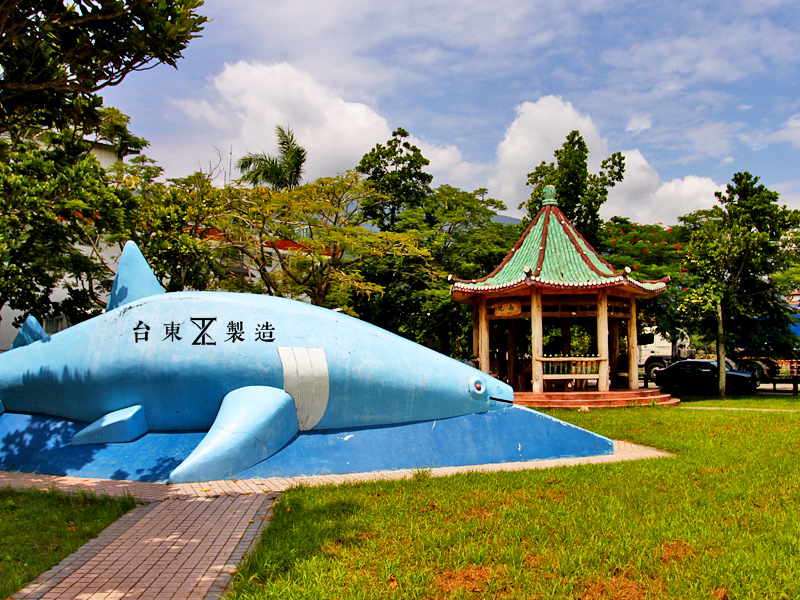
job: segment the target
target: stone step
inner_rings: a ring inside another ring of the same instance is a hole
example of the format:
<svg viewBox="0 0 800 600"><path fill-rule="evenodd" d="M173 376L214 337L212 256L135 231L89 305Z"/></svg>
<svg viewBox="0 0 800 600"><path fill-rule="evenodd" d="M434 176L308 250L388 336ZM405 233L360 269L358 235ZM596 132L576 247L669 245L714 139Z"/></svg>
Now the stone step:
<svg viewBox="0 0 800 600"><path fill-rule="evenodd" d="M590 401L598 399L625 399L645 397L654 397L662 395L660 388L644 388L637 390L612 390L607 392L587 391L559 392L531 393L533 392L514 392L515 403L518 400L524 401L541 399L543 398L555 400L585 400Z"/></svg>

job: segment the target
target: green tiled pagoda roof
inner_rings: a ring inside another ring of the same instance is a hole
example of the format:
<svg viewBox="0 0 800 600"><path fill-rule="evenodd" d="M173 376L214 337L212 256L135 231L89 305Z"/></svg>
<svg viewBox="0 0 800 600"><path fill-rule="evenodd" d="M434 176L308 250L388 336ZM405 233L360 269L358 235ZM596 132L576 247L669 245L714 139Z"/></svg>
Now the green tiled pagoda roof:
<svg viewBox="0 0 800 600"><path fill-rule="evenodd" d="M628 277L628 273L616 270L598 254L583 238L555 204L546 202L544 206L518 242L498 267L486 277L473 280L461 280L450 276L453 285L450 294L460 299L477 294L505 293L521 287L532 286L574 291L585 289L612 287L624 288L637 295L648 297L657 295L666 289L665 281L637 281Z"/></svg>

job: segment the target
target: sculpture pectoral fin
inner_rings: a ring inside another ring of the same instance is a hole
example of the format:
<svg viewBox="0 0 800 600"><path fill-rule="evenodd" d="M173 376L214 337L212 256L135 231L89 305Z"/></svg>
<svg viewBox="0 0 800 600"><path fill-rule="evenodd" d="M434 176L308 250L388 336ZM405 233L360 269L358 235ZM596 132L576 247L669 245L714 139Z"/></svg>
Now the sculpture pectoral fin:
<svg viewBox="0 0 800 600"><path fill-rule="evenodd" d="M265 386L249 386L232 391L225 396L213 425L197 447L170 475L170 483L181 483L222 479L240 472L271 456L293 438L299 431L296 408L292 397L283 390Z"/></svg>
<svg viewBox="0 0 800 600"><path fill-rule="evenodd" d="M148 432L148 425L144 408L140 404L130 407L114 411L105 415L74 435L71 441L71 445L77 445L97 443L112 443L131 442Z"/></svg>

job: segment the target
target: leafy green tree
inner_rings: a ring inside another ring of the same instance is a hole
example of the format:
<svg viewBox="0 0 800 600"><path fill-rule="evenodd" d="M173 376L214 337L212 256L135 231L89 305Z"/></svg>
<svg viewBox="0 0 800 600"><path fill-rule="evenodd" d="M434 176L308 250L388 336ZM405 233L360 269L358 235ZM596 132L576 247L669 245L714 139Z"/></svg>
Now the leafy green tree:
<svg viewBox="0 0 800 600"><path fill-rule="evenodd" d="M358 173L349 172L332 178L323 178L296 188L277 191L262 187L243 189L241 195L232 199L224 216L216 222L229 248L237 252L247 273L236 280L226 282L229 288L298 299L306 299L316 305L352 311L348 305L351 294L357 291L367 295L382 291L381 286L364 278L361 272L366 266L385 257L424 256L426 252L419 248L413 235L391 232L380 232L367 227L367 219L359 207L376 192ZM251 270L258 275L254 278L246 277Z"/></svg>
<svg viewBox="0 0 800 600"><path fill-rule="evenodd" d="M493 222L496 211L506 208L501 202L487 197L484 189L468 192L444 184L422 199L420 206L404 209L395 225L397 229L417 235L432 260L423 261L416 257L384 258L362 271L369 281L378 282L384 292L371 298L356 297L354 308L361 318L449 355L466 358L472 353L472 314L468 307L450 300L450 284L446 278L450 273L462 278L480 277L488 273L501 262L521 233L518 226Z"/></svg>
<svg viewBox="0 0 800 600"><path fill-rule="evenodd" d="M100 120L99 112L102 102L97 92L106 87L118 84L131 72L151 68L160 62L174 66L190 40L198 35L206 18L196 13L203 0L173 0L168 2L147 0L51 0L44 2L34 0L0 1L0 133L19 132L26 128L61 129L73 125L97 125Z"/></svg>
<svg viewBox="0 0 800 600"><path fill-rule="evenodd" d="M410 133L399 127L385 146L379 143L363 157L356 169L359 172L365 174L379 194L368 199L362 206L365 215L382 231L402 231L402 225L397 223L404 209L419 208L431 192L429 186L434 177L422 170L430 161L423 156L419 148L413 145L407 139Z"/></svg>
<svg viewBox="0 0 800 600"><path fill-rule="evenodd" d="M795 251L793 264L784 271L780 273L776 273L772 280L781 288L790 291L795 291L800 290L800 263L800 253L796 252ZM795 244L795 248L800 248L800 244Z"/></svg>
<svg viewBox="0 0 800 600"><path fill-rule="evenodd" d="M141 149L147 143L127 132L127 117L112 109L104 109L97 93L105 87L118 84L129 73L163 63L174 65L189 41L197 35L206 19L195 12L201 0L154 2L150 0L56 0L48 2L22 1L0 3L0 222L0 306L7 305L38 317L64 312L73 323L105 304L103 295L112 274L101 258L100 247L105 236L118 230L126 201L120 189L114 187L91 153L91 140L108 142L121 154ZM56 304L51 298L56 285L66 286L68 298Z"/></svg>
<svg viewBox="0 0 800 600"><path fill-rule="evenodd" d="M127 128L129 118L115 108L101 108L98 114L102 120L96 127L73 126L60 131L43 131L30 136L0 136L0 222L0 268L6 275L0 303L39 317L63 314L74 324L103 309L113 273L105 261L105 237L119 230L127 206L125 192L114 185L90 151L100 142L121 154L140 151L148 142L131 134ZM56 303L51 299L56 286L65 289L68 297Z"/></svg>
<svg viewBox="0 0 800 600"><path fill-rule="evenodd" d="M6 306L41 317L64 312L73 323L85 317L87 313L104 305L102 293L110 287L111 271L97 258L102 237L117 228L122 214L123 202L97 161L88 151L89 143L66 133L41 134L35 141L24 141L3 145L3 159L0 163L0 308ZM68 299L60 304L51 300L52 291L62 282L68 291Z"/></svg>
<svg viewBox="0 0 800 600"><path fill-rule="evenodd" d="M598 246L601 223L598 210L607 199L609 189L622 180L624 175L624 157L618 152L603 160L600 172L596 174L590 174L588 170L588 148L579 131L571 131L561 148L555 151L556 162L547 164L544 160L533 172L528 174L527 184L533 186L530 199L524 204L530 218L536 215L542 207L544 188L548 185L554 185L557 191L559 208L591 245Z"/></svg>
<svg viewBox="0 0 800 600"><path fill-rule="evenodd" d="M276 191L296 188L301 184L303 171L307 156L306 150L298 144L293 133L290 129L277 126L276 133L278 140L278 156L270 156L263 153L248 153L237 162L237 168L243 173L242 180L255 186L260 185L266 185Z"/></svg>
<svg viewBox="0 0 800 600"><path fill-rule="evenodd" d="M781 295L786 291L776 285L774 278L793 258L794 247L786 244L800 225L799 213L777 204L779 195L758 183L759 178L745 172L735 174L724 192L716 192L719 205L681 218L693 230L688 250L688 265L698 279L698 286L689 290L682 304L687 311L703 322L716 341L719 366L719 396L725 396L725 359L730 349L746 354L781 356L794 353L798 342L790 332L791 309Z"/></svg>
<svg viewBox="0 0 800 600"><path fill-rule="evenodd" d="M496 211L506 208L502 203L487 197L484 189L468 192L447 185L431 190L432 176L423 170L429 163L418 148L408 141L409 133L399 127L386 145L378 144L362 158L357 170L365 174L381 196L366 198L361 210L380 231L404 232L416 236L427 253L426 260L416 256L386 257L364 267L360 273L384 291L376 295L355 295L354 312L367 321L450 355L467 358L470 354L472 317L467 307L450 300L447 275L452 273L460 277L477 277L486 274L499 263L520 235L517 227L493 222Z"/></svg>
<svg viewBox="0 0 800 600"><path fill-rule="evenodd" d="M133 135L128 128L130 117L114 107L105 107L100 110L101 121L95 129L80 128L74 134L83 134L86 139L94 144L101 143L109 145L112 152L121 159L132 154L137 154L150 144L145 139Z"/></svg>
<svg viewBox="0 0 800 600"><path fill-rule="evenodd" d="M110 236L109 241L117 243L120 250L126 241L132 240L136 242L162 285L167 291L202 290L213 288L226 274L220 263L220 234L211 224L225 209L236 189L214 187L212 174L199 172L184 178L170 179L165 183L158 181L164 170L145 156L137 156L125 164L118 164L116 175L117 186L125 199L125 208L123 221L117 232Z"/></svg>

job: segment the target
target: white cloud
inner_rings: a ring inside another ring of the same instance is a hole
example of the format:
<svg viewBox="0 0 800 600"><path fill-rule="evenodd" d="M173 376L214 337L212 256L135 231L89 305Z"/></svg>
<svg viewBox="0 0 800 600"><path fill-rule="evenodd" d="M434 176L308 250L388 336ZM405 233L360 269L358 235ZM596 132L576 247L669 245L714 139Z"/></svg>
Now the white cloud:
<svg viewBox="0 0 800 600"><path fill-rule="evenodd" d="M383 117L363 103L344 100L337 92L325 86L309 74L285 63L271 64L240 62L225 67L212 81L215 101L184 99L178 102L188 116L214 129L225 138L223 147L233 146L233 160L247 152L265 152L270 155L276 150L275 125L290 127L299 143L309 151L304 178L308 181L354 168L364 154L378 143L383 143L391 137L391 128ZM434 184L447 183L470 190L483 186L487 166L467 162L455 145L436 145L411 136L410 142L418 146L431 163L427 170L436 176Z"/></svg>
<svg viewBox="0 0 800 600"><path fill-rule="evenodd" d="M570 128L579 126L581 113L562 110L570 123L555 135L525 142L524 109L510 126L510 108L548 93L570 99L584 114L589 113L617 147L639 148L656 164L682 165L675 175L715 173L721 161L731 160L758 172L766 153L753 154L767 144L780 142L786 154L780 177L789 178L800 147L800 131L778 125L800 110L793 88L800 59L800 30L795 0L746 0L734 4L680 1L677 6L609 0L537 2L463 0L456 11L448 0L414 0L379 5L368 0L213 0L200 11L212 17L201 36L189 45L177 69L161 68L129 76L123 84L103 90L109 102L132 115L132 130L154 142L150 151L173 177L192 171L215 147L238 156L246 150L273 151L275 124L290 125L309 151L309 176L350 166L374 143L387 140L394 126L403 125L418 137L437 177L469 189L490 171L494 192L511 206L528 196L525 177L541 160L549 161ZM183 96L182 111L170 98ZM544 99L531 103L545 113Z"/></svg>
<svg viewBox="0 0 800 600"><path fill-rule="evenodd" d="M233 161L246 152L275 152L275 125L289 126L309 153L305 177L307 181L353 168L364 154L378 142L383 143L392 135L386 119L365 103L345 100L340 92L324 85L311 75L286 63L241 62L226 65L211 81L212 96L204 100L184 99L178 102L185 113L208 129L213 129L221 147L233 146ZM507 127L503 140L498 144L495 164L482 164L468 161L456 145L437 145L418 138L411 139L431 162L429 169L435 176L434 185L446 183L468 190L487 187L491 196L505 202L511 214L521 214L515 208L528 198L527 174L543 161L553 162L555 150L562 146L569 132L579 129L590 151L590 172L599 170L601 160L612 154L591 118L560 97L550 95L516 106L516 119ZM712 204L717 187L711 179L691 176L664 183L638 149L625 152L626 168L624 181L613 189L601 213L604 218L616 215L628 216L637 221L674 223L678 216ZM632 129L649 127L649 116L632 118L629 125Z"/></svg>
<svg viewBox="0 0 800 600"><path fill-rule="evenodd" d="M530 188L526 187L527 174L543 161L554 162L554 150L562 146L569 131L579 129L590 151L589 171L598 172L601 161L611 154L607 142L600 134L590 116L581 113L570 103L556 96L546 96L535 102L527 102L517 106L517 117L508 128L497 152L497 164L488 180L489 194L503 201L513 210L530 196ZM710 178L691 176L664 182L638 149L623 152L626 167L623 181L610 190L608 202L601 207L601 216L606 219L616 215L626 216L640 222L677 223L677 217L699 209L710 207L714 202L714 192L720 189ZM522 211L508 210L511 215L519 216Z"/></svg>
<svg viewBox="0 0 800 600"><path fill-rule="evenodd" d="M186 99L178 102L187 115L218 130L217 135L224 138L223 148L232 146L234 158L249 152L273 153L276 149L275 128L278 124L290 128L299 142L308 152L305 179L312 180L354 168L365 153L378 142L384 142L392 133L386 120L366 104L345 100L308 74L286 63L265 64L241 61L227 66L212 79L215 101Z"/></svg>
<svg viewBox="0 0 800 600"><path fill-rule="evenodd" d="M716 204L714 193L724 188L709 178L689 175L683 178L677 179L662 183L653 195L653 205L668 207L664 212L670 215L664 217L664 222L675 222L675 217L702 209L709 208Z"/></svg>
<svg viewBox="0 0 800 600"><path fill-rule="evenodd" d="M601 216L606 219L616 216L624 216L639 222L652 222L665 221L662 217L650 219L647 215L655 213L659 209L651 204L651 200L661 184L661 180L657 172L648 162L639 150L624 151L625 169L623 181L610 190L608 201L600 208Z"/></svg>
<svg viewBox="0 0 800 600"><path fill-rule="evenodd" d="M630 133L639 134L647 130L652 128L652 123L649 115L634 115L629 121L625 129L625 131Z"/></svg>
<svg viewBox="0 0 800 600"><path fill-rule="evenodd" d="M754 146L758 144L757 140L747 131L747 127L742 123L736 123L712 121L707 121L687 130L685 136L690 147L691 154L683 159L686 161L704 159L710 157L722 159L726 159L736 146L735 142L742 141Z"/></svg>
<svg viewBox="0 0 800 600"><path fill-rule="evenodd" d="M426 170L434 175L433 187L446 183L468 191L472 191L481 187L485 187L485 179L488 166L469 162L464 159L462 153L455 145L439 146L427 143L413 138L411 142L419 147L423 155L431 162Z"/></svg>
<svg viewBox="0 0 800 600"><path fill-rule="evenodd" d="M788 142L794 146L800 148L800 114L796 114L791 117L783 124L783 128L772 135L771 139L775 141Z"/></svg>
<svg viewBox="0 0 800 600"><path fill-rule="evenodd" d="M780 193L779 204L785 205L791 209L800 210L800 180L790 180L777 183L773 186L771 186L774 190Z"/></svg>
<svg viewBox="0 0 800 600"><path fill-rule="evenodd" d="M240 37L233 42L256 48L261 56L277 56L313 74L328 85L373 90L390 88L401 77L425 77L451 70L488 71L510 63L508 51L519 53L544 46L560 34L574 31L578 10L566 10L551 3L521 3L516 0L497 0L492 3L469 0L460 4L457 11L449 0L410 0L400 3L384 3L379 6L368 0L282 0L267 3L260 0L217 0L212 8L214 21ZM529 23L538 23L546 21L547 27L531 27Z"/></svg>
<svg viewBox="0 0 800 600"><path fill-rule="evenodd" d="M489 195L503 201L510 209L514 209L531 195L527 184L527 174L533 171L542 161L553 162L555 150L561 147L572 130L579 130L590 152L590 169L598 170L601 161L608 156L607 143L600 135L589 116L581 113L569 103L556 96L544 96L536 102L526 102L516 107L517 117L506 130L505 135L497 150L497 162L493 173L488 180Z"/></svg>
<svg viewBox="0 0 800 600"><path fill-rule="evenodd" d="M616 215L628 217L635 222L677 224L677 217L704 208L710 208L715 202L714 193L722 188L707 177L688 176L663 182L655 170L638 150L624 151L626 165L625 176L622 182L610 190L608 202L601 208L601 216L607 219Z"/></svg>
<svg viewBox="0 0 800 600"><path fill-rule="evenodd" d="M764 20L741 19L723 23L698 23L696 29L682 36L646 39L627 47L614 47L603 53L603 61L617 69L633 71L639 79L659 82L662 86L666 81L677 91L687 84L702 82L731 82L740 81L752 76L766 73L772 65L792 62L800 41L797 34L790 26L774 24Z"/></svg>

